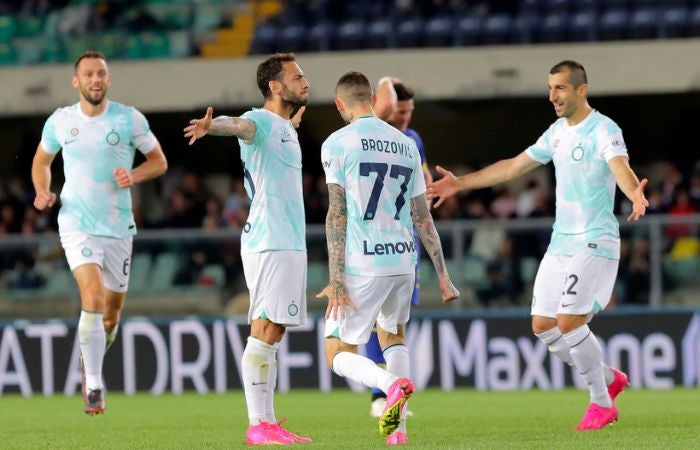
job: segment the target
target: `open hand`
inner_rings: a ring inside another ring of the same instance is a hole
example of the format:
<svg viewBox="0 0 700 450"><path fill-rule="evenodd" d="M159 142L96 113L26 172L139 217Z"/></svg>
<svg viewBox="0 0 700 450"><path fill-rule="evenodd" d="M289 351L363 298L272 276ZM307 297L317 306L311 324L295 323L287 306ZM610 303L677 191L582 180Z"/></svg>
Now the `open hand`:
<svg viewBox="0 0 700 450"><path fill-rule="evenodd" d="M628 216L627 221L637 221L641 217L645 215L646 209L650 205L644 194L644 189L648 183L648 180L645 178L640 181L639 186L635 189L634 194L632 213Z"/></svg>
<svg viewBox="0 0 700 450"><path fill-rule="evenodd" d="M328 297L328 305L326 310L325 317L327 319L332 316L333 320L338 320L338 312L340 312L340 317L345 318L346 313L345 311L347 306L354 311L357 311L356 307L349 298L347 291L343 283L332 281L320 292L316 296L316 298Z"/></svg>
<svg viewBox="0 0 700 450"><path fill-rule="evenodd" d="M435 203L433 207L436 208L440 206L444 201L446 199L455 195L459 191L458 180L453 173L445 169L438 165L435 170L442 176L442 178L430 184L427 188L427 199L432 200L439 198Z"/></svg>
<svg viewBox="0 0 700 450"><path fill-rule="evenodd" d="M205 116L199 119L192 119L189 123L191 124L184 129L184 138L190 138L188 145L192 145L195 141L201 138L207 134L211 126L213 114L213 108L208 106Z"/></svg>

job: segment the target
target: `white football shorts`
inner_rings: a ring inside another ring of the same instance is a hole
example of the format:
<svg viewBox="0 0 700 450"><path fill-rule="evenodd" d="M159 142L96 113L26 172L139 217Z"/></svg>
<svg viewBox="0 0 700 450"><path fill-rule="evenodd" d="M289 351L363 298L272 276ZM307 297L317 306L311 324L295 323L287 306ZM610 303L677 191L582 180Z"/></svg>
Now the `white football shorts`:
<svg viewBox="0 0 700 450"><path fill-rule="evenodd" d="M409 320L411 303L415 280L415 272L407 274L388 276L356 276L345 274L345 283L350 299L356 307L356 311L347 308L345 318L331 319L326 319L325 330L325 337L337 336L345 343L356 345L367 343L375 324L391 333L397 333L397 326L406 324Z"/></svg>
<svg viewBox="0 0 700 450"><path fill-rule="evenodd" d="M297 326L302 325L306 322L307 314L306 297L307 275L307 255L306 251L284 250L241 254L245 278L250 296L250 306L248 316L249 323L256 319L265 318L276 324L287 326Z"/></svg>
<svg viewBox="0 0 700 450"><path fill-rule="evenodd" d="M123 293L127 291L129 280L133 237L116 238L91 235L77 230L59 232L61 242L71 271L85 264L97 264L102 270L104 283L104 287L110 291Z"/></svg>
<svg viewBox="0 0 700 450"><path fill-rule="evenodd" d="M545 254L541 262L535 279L531 311L531 315L555 318L558 314L589 315L589 319L607 306L611 298L617 274L619 261L589 254L580 254L568 256L558 256Z"/></svg>

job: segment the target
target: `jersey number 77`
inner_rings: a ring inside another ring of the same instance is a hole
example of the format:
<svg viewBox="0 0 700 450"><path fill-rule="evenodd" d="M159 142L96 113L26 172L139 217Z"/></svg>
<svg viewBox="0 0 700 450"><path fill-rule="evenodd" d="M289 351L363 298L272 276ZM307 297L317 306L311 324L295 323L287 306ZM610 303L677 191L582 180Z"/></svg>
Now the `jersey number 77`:
<svg viewBox="0 0 700 450"><path fill-rule="evenodd" d="M390 178L394 178L398 181L400 176L404 178L401 184L400 191L395 201L396 209L394 219L399 221L399 214L401 210L406 203L405 194L414 169L408 167L397 165L390 165L386 163L366 162L359 163L360 176L370 176L373 172L377 175L363 218L365 220L373 220L376 215L379 199L384 186L384 180L388 171Z"/></svg>

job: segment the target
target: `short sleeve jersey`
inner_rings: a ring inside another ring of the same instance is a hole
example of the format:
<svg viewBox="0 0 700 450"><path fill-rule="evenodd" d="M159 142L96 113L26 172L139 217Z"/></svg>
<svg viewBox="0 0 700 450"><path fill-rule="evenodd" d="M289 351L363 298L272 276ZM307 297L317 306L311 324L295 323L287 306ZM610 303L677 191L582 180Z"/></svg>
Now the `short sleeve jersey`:
<svg viewBox="0 0 700 450"><path fill-rule="evenodd" d="M244 185L251 204L248 218L244 228L241 240L241 253L254 253L275 250L306 250L305 218L302 187L302 155L296 131L290 121L268 110L256 108L243 114L242 117L253 121L256 126L256 133L251 141L239 140L244 173Z"/></svg>
<svg viewBox="0 0 700 450"><path fill-rule="evenodd" d="M56 110L47 120L43 128L41 144L46 152L53 154L63 150L65 183L60 194L61 204L58 220L60 231L80 231L92 235L119 238L133 235L137 232L133 217L130 190L119 188L114 178L114 170L120 167L130 170L133 165L136 148L145 155L153 150L158 142L153 134L145 117L135 108L109 100L103 113L94 117L87 116L81 111L79 103Z"/></svg>
<svg viewBox="0 0 700 450"><path fill-rule="evenodd" d="M568 255L588 253L612 259L619 259L620 252L619 225L613 211L616 181L608 165L610 159L617 156L628 156L621 130L617 124L605 115L593 110L583 121L574 126L569 126L564 118L557 120L526 152L534 160L543 164L552 161L555 167L556 187L556 214L552 237L547 252L554 255Z"/></svg>
<svg viewBox="0 0 700 450"><path fill-rule="evenodd" d="M322 161L328 183L338 184L345 189L347 224L345 262L345 273L352 275L383 276L413 273L417 258L413 236L410 206L411 199L424 193L426 189L421 168L421 161L414 141L373 115L360 118L329 136L322 146Z"/></svg>

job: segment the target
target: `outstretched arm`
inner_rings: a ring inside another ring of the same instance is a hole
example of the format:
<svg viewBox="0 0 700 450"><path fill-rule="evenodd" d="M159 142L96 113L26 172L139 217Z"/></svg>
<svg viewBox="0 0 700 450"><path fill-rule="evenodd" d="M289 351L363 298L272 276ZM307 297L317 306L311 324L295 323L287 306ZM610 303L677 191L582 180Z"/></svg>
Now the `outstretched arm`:
<svg viewBox="0 0 700 450"><path fill-rule="evenodd" d="M451 172L439 166L436 167L437 172L443 176L441 179L431 184L427 190L427 198L431 200L439 197L439 200L435 203L434 207L440 206L446 198L452 197L458 192L462 190L483 188L492 186L515 179L541 165L541 164L529 157L526 152L522 152L515 157L501 160L486 167L478 171L467 174L457 177Z"/></svg>
<svg viewBox="0 0 700 450"><path fill-rule="evenodd" d="M197 140L208 134L216 136L235 136L243 140L248 141L252 140L255 135L256 127L254 122L245 118L224 116L218 116L213 119L213 107L208 107L205 116L199 119L194 119L190 121L190 125L184 129L184 138L190 138L189 145L191 145Z"/></svg>
<svg viewBox="0 0 700 450"><path fill-rule="evenodd" d="M326 219L326 233L329 262L329 284L316 296L317 298L328 297L328 304L325 316L327 320L331 315L336 321L340 310L340 317L345 317L345 306L350 306L354 311L355 307L348 295L344 281L345 261L346 229L347 221L345 191L339 184L328 183L329 207Z"/></svg>
<svg viewBox="0 0 700 450"><path fill-rule="evenodd" d="M443 304L459 297L459 292L454 286L450 279L447 269L441 244L440 238L434 225L425 194L412 198L411 203L412 218L415 227L418 231L422 244L428 253L432 261L438 276Z"/></svg>
<svg viewBox="0 0 700 450"><path fill-rule="evenodd" d="M51 177L51 164L56 155L45 151L41 144L38 145L33 161L31 175L36 194L34 202L34 206L39 210L52 207L56 200L56 194L50 191Z"/></svg>
<svg viewBox="0 0 700 450"><path fill-rule="evenodd" d="M648 182L646 178L639 181L636 175L629 165L628 157L624 156L617 156L609 159L608 164L615 178L618 185L622 191L633 204L632 212L627 219L629 221L635 221L644 216L649 203L645 197L644 193L644 189Z"/></svg>

